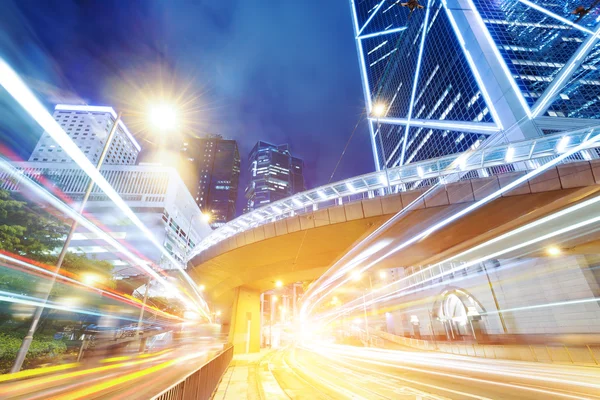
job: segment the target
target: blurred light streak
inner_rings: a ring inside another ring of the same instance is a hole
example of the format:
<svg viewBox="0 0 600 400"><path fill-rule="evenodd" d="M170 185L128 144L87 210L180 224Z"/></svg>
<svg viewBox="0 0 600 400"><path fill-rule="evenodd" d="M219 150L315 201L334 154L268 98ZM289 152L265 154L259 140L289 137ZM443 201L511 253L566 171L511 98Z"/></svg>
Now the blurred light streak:
<svg viewBox="0 0 600 400"><path fill-rule="evenodd" d="M144 354L140 354L128 356L123 356L107 358L100 361L100 363L110 363L119 361L123 361L131 359L140 358L138 359L158 356L163 354L168 353L173 351L173 349L166 349L157 352Z"/></svg>
<svg viewBox="0 0 600 400"><path fill-rule="evenodd" d="M44 305L43 299L33 297L4 291L0 291L0 302L4 302L38 307ZM133 322L137 321L137 319L120 316L112 314L105 314L100 312L71 307L51 302L47 302L45 308L55 309L58 310L76 313L103 317L105 316Z"/></svg>
<svg viewBox="0 0 600 400"><path fill-rule="evenodd" d="M64 213L70 218L77 220L81 226L96 234L102 240L103 240L111 246L118 252L124 255L129 261L138 266L167 289L175 291L173 285L163 278L153 269L148 266L148 262L141 259L130 251L118 241L70 207L52 195L37 183L20 173L10 164L0 158L0 169L14 176L22 184L34 193L48 202L51 206ZM184 302L189 308L195 308L194 304L180 294L179 291L176 291L178 298ZM198 307L204 314L209 315L202 307ZM207 304L202 300L205 305Z"/></svg>
<svg viewBox="0 0 600 400"><path fill-rule="evenodd" d="M82 287L118 301L123 302L136 307L141 308L142 302L136 298L126 297L119 293L87 284L76 280L62 274L66 271L58 274L46 269L23 261L9 256L0 252L0 259L16 264L30 270L42 273L47 276L55 276L58 280L71 285ZM152 306L146 305L146 308L165 317L175 319L182 320L182 319L174 315L169 314ZM42 275L35 274L40 277L42 277Z"/></svg>
<svg viewBox="0 0 600 400"><path fill-rule="evenodd" d="M456 374L443 373L430 369L438 367L448 369L464 371L470 373L482 373L504 377L524 379L535 381L564 384L600 390L600 384L581 381L567 380L560 377L567 373L544 375L540 374L534 375L526 368L514 368L507 368L506 364L511 365L512 363L499 364L496 359L492 360L480 359L476 366L467 358L452 360L447 358L439 359L435 353L423 358L423 353L376 349L365 349L356 347L340 345L325 345L311 346L303 345L303 347L320 355L334 355L345 358L368 363L453 378L479 382L527 390L532 390L547 394L560 395L564 397L580 399L580 397L537 389L527 386L514 385L500 382L469 377ZM410 363L430 367L426 369L415 368L403 365ZM536 367L537 371L542 371L543 367ZM390 364L389 361L394 361L399 364Z"/></svg>
<svg viewBox="0 0 600 400"><path fill-rule="evenodd" d="M535 305L520 307L497 310L485 312L482 312L481 315L497 314L498 313L522 311L543 308L561 306L565 306L577 304L582 304L589 303L600 302L600 297L595 297L593 298L581 299L575 300L556 302Z"/></svg>
<svg viewBox="0 0 600 400"><path fill-rule="evenodd" d="M559 163L566 158L599 141L600 139L598 132L595 136L591 135L587 141L583 141L577 146L572 148L534 170L516 179L510 183L480 200L432 226L395 247L380 257L364 266L360 271L365 271L377 264L398 251L403 249L451 223L478 208L499 197L504 193L511 190L530 179L540 174L549 168ZM309 312L330 293L335 289L348 282L349 277L339 282L331 289L312 303L311 299L318 292L316 291L309 295L303 305L301 313L305 316ZM339 271L346 271L350 268L345 264ZM338 263L335 263L330 269L335 267ZM432 189L438 187L437 183ZM396 220L394 217L389 221ZM383 224L381 228L387 225ZM378 228L374 233L379 231Z"/></svg>
<svg viewBox="0 0 600 400"><path fill-rule="evenodd" d="M65 151L112 201L163 255L167 259L177 268L200 302L205 307L198 307L207 319L212 320L209 314L204 308L208 306L200 294L196 289L194 282L185 271L181 264L159 243L151 232L123 200L108 182L92 164L84 154L62 129L58 123L44 107L17 74L4 60L0 57L0 84Z"/></svg>
<svg viewBox="0 0 600 400"><path fill-rule="evenodd" d="M153 362L160 358L159 356L155 357L155 358L132 361L117 364L113 364L105 366L92 368L39 378L34 380L27 380L22 382L18 382L9 386L0 386L0 395L14 393L20 390L27 389L29 390L34 388L76 377L82 377L88 375L112 370L122 368L141 365L146 363Z"/></svg>
<svg viewBox="0 0 600 400"><path fill-rule="evenodd" d="M334 361L348 366L353 369L359 369L367 372L368 374L379 375L398 380L443 391L471 398L483 400L491 400L491 398L476 395L460 391L458 391L445 387L428 384L423 382L411 379L398 375L393 375L385 373L379 370L375 370L359 366L355 363L351 363L330 357L324 356ZM348 357L342 357L350 359L382 366L389 366L399 368L403 368L397 365L374 362ZM490 381L484 381L480 380L480 382L491 383ZM579 397L574 397L577 399L583 399Z"/></svg>
<svg viewBox="0 0 600 400"><path fill-rule="evenodd" d="M600 221L600 215L574 224L571 224L561 229L557 229L545 235L542 235L528 241L524 241L512 247L505 247L501 250L462 264L459 266L429 277L414 284L411 284L395 291L370 300L365 303L371 305L405 296L412 293L409 289L440 278L442 276L460 271L477 264L499 256L531 245ZM463 258L468 254L534 228L594 204L600 202L600 195L593 198L582 202L568 208L559 211L499 236L479 245L473 247L459 254L423 269L417 273L409 275L392 283L377 289L372 292L374 293L381 292L390 287L405 282L409 282L414 277L430 270ZM364 306L358 297L351 302L347 303L343 309L339 310L339 316L344 312L355 310Z"/></svg>
<svg viewBox="0 0 600 400"><path fill-rule="evenodd" d="M54 366L44 367L33 369L25 370L15 373L11 373L0 375L0 383L16 379L28 378L40 375L61 371L79 366L81 363L70 363L66 364Z"/></svg>
<svg viewBox="0 0 600 400"><path fill-rule="evenodd" d="M310 299L322 292L326 290L339 278L345 276L348 268L338 267L344 264L348 258L352 257L358 251L360 247L372 241L396 222L412 210L413 205L415 205L438 186L432 186L408 205L378 228L359 243L351 249L329 268L325 273L320 276L308 290L305 295L306 299L303 303L301 310L301 317L306 316ZM341 285L339 285L324 293L323 297L328 295Z"/></svg>
<svg viewBox="0 0 600 400"><path fill-rule="evenodd" d="M110 380L86 387L86 388L70 392L64 395L56 396L52 397L52 399L61 400L71 400L83 398L89 398L88 396L113 387L117 385L131 381L176 365L176 364L200 357L208 353L205 351L187 355L163 362L157 365L118 377Z"/></svg>

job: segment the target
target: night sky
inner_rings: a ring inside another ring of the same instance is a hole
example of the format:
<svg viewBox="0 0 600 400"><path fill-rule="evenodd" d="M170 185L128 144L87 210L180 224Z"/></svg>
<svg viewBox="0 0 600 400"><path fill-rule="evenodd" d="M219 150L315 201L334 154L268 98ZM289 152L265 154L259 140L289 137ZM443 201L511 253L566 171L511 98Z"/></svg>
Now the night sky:
<svg viewBox="0 0 600 400"><path fill-rule="evenodd" d="M59 101L111 106L124 110L136 109L149 91L178 97L187 107L185 133L191 136L214 132L238 141L242 158L242 180L237 210L244 206L243 193L247 178L247 154L259 138L276 144L289 143L293 154L305 159L307 187L313 187L327 183L345 145L362 114L364 103L348 0L229 0L225 1L123 0L17 0L13 2L3 0L1 17L0 51L29 81L49 105ZM364 121L358 128L341 163L333 181L374 170L366 125ZM20 144L18 151L27 158L37 138L34 134ZM149 150L154 140L139 133L141 146Z"/></svg>

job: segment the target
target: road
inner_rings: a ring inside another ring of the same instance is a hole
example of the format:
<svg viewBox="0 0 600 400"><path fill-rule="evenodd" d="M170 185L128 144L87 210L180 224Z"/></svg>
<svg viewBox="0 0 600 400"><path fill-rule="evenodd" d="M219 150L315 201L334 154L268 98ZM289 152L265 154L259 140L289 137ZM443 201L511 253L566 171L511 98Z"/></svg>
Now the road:
<svg viewBox="0 0 600 400"><path fill-rule="evenodd" d="M73 363L31 370L21 371L20 376L0 375L0 399L63 400L88 399L148 399L195 371L223 348L223 343L215 340L210 340L203 343L196 342L160 350L150 353L121 355L114 357L85 360L81 363Z"/></svg>
<svg viewBox="0 0 600 400"><path fill-rule="evenodd" d="M435 353L362 348L336 345L311 345L292 347L273 353L268 361L269 369L289 399L491 399L600 399L600 368L482 359Z"/></svg>

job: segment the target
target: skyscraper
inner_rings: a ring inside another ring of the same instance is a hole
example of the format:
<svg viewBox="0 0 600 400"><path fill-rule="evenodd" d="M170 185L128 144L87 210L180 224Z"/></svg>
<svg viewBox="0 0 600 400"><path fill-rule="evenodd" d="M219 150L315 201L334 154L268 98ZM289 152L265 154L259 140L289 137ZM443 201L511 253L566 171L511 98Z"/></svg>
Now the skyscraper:
<svg viewBox="0 0 600 400"><path fill-rule="evenodd" d="M216 228L231 220L235 217L240 171L240 157L236 141L224 139L219 135L211 135L187 140L182 147L180 160L178 168L183 177L186 184L202 211L210 214L212 227Z"/></svg>
<svg viewBox="0 0 600 400"><path fill-rule="evenodd" d="M114 110L110 107L69 105L56 105L53 117L92 163L97 163L111 128L117 116ZM104 163L108 165L134 165L141 149L139 145L121 120L118 129L113 139L105 159ZM55 142L48 133L44 132L35 147L28 161L35 162L71 163L72 161Z"/></svg>
<svg viewBox="0 0 600 400"><path fill-rule="evenodd" d="M356 41L369 120L372 149L377 169L396 166L459 152L478 146L484 141L515 141L562 130L592 125L595 119L600 117L599 76L597 64L600 59L599 33L593 11L581 18L571 13L582 3L577 1L547 3L525 0L419 0L423 8L410 9L390 0L350 0Z"/></svg>
<svg viewBox="0 0 600 400"><path fill-rule="evenodd" d="M246 190L245 195L248 201L245 211L249 211L260 207L264 205L287 197L305 190L303 172L303 163L302 159L292 156L287 144L277 146L260 140L254 147L249 155L249 159L250 181Z"/></svg>

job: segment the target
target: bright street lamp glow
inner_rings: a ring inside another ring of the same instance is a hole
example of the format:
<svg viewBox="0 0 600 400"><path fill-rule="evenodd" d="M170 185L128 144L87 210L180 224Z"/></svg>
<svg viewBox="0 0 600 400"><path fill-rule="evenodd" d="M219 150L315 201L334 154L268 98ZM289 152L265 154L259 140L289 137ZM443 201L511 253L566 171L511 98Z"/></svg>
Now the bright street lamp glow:
<svg viewBox="0 0 600 400"><path fill-rule="evenodd" d="M277 302L278 299L277 296L273 295L271 300L272 300L273 303Z"/></svg>
<svg viewBox="0 0 600 400"><path fill-rule="evenodd" d="M174 107L170 105L166 104L161 104L152 106L149 112L149 116L151 124L155 127L162 130L166 130L175 128L177 119L177 113Z"/></svg>
<svg viewBox="0 0 600 400"><path fill-rule="evenodd" d="M82 277L82 282L86 284L91 286L102 281L103 279L102 277L96 274L90 273L84 273L86 274L82 274L81 279Z"/></svg>
<svg viewBox="0 0 600 400"><path fill-rule="evenodd" d="M221 315L221 311L219 310L220 311L216 311L216 316L220 316Z"/></svg>
<svg viewBox="0 0 600 400"><path fill-rule="evenodd" d="M385 279L387 275L385 271L384 272L383 270L379 272L379 276L381 279Z"/></svg>
<svg viewBox="0 0 600 400"><path fill-rule="evenodd" d="M380 117L384 116L386 109L385 105L381 103L378 103L374 105L372 109L372 112L375 117Z"/></svg>
<svg viewBox="0 0 600 400"><path fill-rule="evenodd" d="M283 282L279 280L275 282L275 286L278 288L281 288L283 286Z"/></svg>
<svg viewBox="0 0 600 400"><path fill-rule="evenodd" d="M211 215L208 213L202 213L201 216L202 220L205 222L209 223L211 219Z"/></svg>
<svg viewBox="0 0 600 400"><path fill-rule="evenodd" d="M557 256L561 254L561 249L555 246L551 246L547 249L547 253L551 256Z"/></svg>
<svg viewBox="0 0 600 400"><path fill-rule="evenodd" d="M198 288L200 291L204 291L205 290L205 286L206 285L202 284L198 286Z"/></svg>
<svg viewBox="0 0 600 400"><path fill-rule="evenodd" d="M352 279L355 281L359 281L361 279L361 275L359 271L357 271L352 274Z"/></svg>

